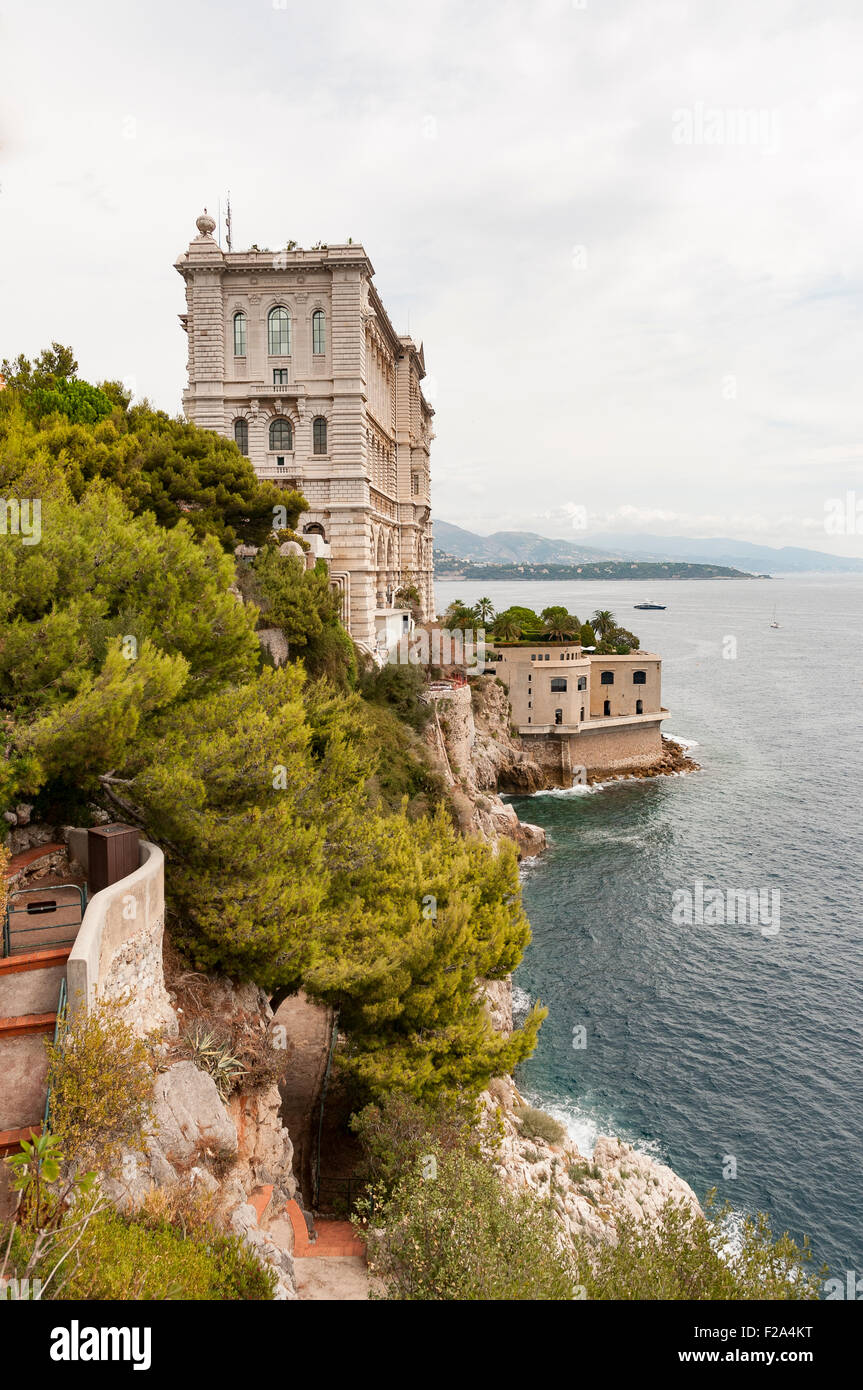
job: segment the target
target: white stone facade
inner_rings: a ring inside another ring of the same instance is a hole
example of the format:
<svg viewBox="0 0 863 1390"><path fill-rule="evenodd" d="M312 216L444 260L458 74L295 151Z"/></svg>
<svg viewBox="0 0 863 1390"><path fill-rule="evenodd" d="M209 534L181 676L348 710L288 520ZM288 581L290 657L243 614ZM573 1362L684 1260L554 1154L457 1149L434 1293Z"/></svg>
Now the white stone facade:
<svg viewBox="0 0 863 1390"><path fill-rule="evenodd" d="M187 419L238 441L260 477L300 489L310 503L298 526L305 533L322 535L331 547L331 576L344 595L344 620L355 640L371 651L376 643L376 614L393 607L397 589L411 584L418 591L423 620L434 617L430 468L433 411L421 392L425 368L422 346L395 332L372 281L373 267L361 244L268 251L223 252L213 237L215 222L205 213L197 221L199 233L175 264L186 283L187 311L179 317L189 337L188 386L183 398Z"/></svg>

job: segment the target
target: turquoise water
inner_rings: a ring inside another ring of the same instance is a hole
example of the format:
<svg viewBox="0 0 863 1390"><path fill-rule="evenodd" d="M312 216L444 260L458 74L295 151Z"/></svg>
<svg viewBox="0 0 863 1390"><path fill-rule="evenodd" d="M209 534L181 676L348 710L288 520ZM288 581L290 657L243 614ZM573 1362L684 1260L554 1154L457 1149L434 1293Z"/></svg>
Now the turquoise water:
<svg viewBox="0 0 863 1390"><path fill-rule="evenodd" d="M539 997L550 1010L536 1052L518 1077L524 1091L565 1119L583 1145L599 1133L618 1133L671 1165L701 1194L712 1185L740 1211L769 1210L775 1229L810 1235L817 1255L837 1271L863 1270L863 915L860 904L863 858L858 830L863 750L858 724L863 688L863 580L841 576L751 582L438 584L438 607L456 595L469 602L486 592L499 609L517 601L535 608L562 601L581 616L605 606L641 636L642 646L663 654L663 703L672 710L664 731L697 743L698 774L515 799L519 816L546 827L551 849L524 871L524 895L534 937L514 980L522 1003ZM674 923L674 895L700 881L709 888L780 890L779 931L772 935L741 922ZM631 605L645 597L669 604L666 612L634 613ZM583 1029L587 1047L573 1048L574 1029ZM769 628L775 604L780 630Z"/></svg>

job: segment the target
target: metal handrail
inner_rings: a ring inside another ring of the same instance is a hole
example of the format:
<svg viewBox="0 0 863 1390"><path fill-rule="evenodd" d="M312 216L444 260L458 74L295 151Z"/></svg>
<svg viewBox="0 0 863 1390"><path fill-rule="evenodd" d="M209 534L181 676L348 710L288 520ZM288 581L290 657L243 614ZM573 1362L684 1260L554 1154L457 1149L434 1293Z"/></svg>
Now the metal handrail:
<svg viewBox="0 0 863 1390"><path fill-rule="evenodd" d="M315 1205L316 1212L320 1208L321 1194L333 1189L338 1193L346 1195L346 1209L349 1217L352 1213L356 1197L365 1195L373 1182L369 1174L354 1174L349 1176L335 1177L320 1176L318 1182L318 1192ZM372 1195L368 1194L371 1210L374 1211L374 1200Z"/></svg>
<svg viewBox="0 0 863 1390"><path fill-rule="evenodd" d="M54 1047L56 1048L65 1029L67 1002L67 983L65 976L61 981L58 998L58 1003L54 1034ZM51 1093L50 1077L49 1073L43 1121L43 1133L47 1133L50 1128Z"/></svg>
<svg viewBox="0 0 863 1390"><path fill-rule="evenodd" d="M26 908L16 908L12 906L12 899L27 894L54 892L64 889L73 889L79 894L80 914L77 922L64 923L56 925L80 927L87 905L87 885L64 883L15 890L10 896L4 915L2 942L2 954L4 958L11 955L11 940L12 926L11 919L14 914L27 916L32 915ZM29 934L44 931L42 926L16 927L16 935ZM77 935L77 931L75 936L67 939L53 939L53 944L62 945L73 944Z"/></svg>

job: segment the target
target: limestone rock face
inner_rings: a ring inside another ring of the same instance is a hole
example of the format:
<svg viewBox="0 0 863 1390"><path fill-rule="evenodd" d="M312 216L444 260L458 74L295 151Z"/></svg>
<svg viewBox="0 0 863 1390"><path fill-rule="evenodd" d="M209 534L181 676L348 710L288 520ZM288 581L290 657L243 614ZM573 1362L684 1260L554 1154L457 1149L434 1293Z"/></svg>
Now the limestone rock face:
<svg viewBox="0 0 863 1390"><path fill-rule="evenodd" d="M510 1077L494 1079L479 1099L486 1113L499 1119L504 1136L490 1154L502 1181L514 1190L528 1189L550 1201L559 1221L561 1242L583 1235L602 1241L616 1241L616 1221L623 1213L638 1220L654 1221L669 1198L697 1213L700 1209L695 1193L674 1171L616 1138L598 1137L592 1160L584 1157L570 1138L555 1146L541 1139L522 1137L516 1115L522 1101Z"/></svg>
<svg viewBox="0 0 863 1390"><path fill-rule="evenodd" d="M277 667L284 665L288 659L288 643L283 630L279 628L266 628L257 630L256 635L261 647L266 650Z"/></svg>
<svg viewBox="0 0 863 1390"><path fill-rule="evenodd" d="M461 829L496 844L503 836L516 842L521 857L533 857L546 847L545 832L539 827L520 822L513 807L501 801L497 788L528 793L545 786L543 770L513 741L510 730L509 704L505 690L491 677L473 678L468 686L457 687L433 703L434 715L426 729L426 741L436 754L450 783L450 796Z"/></svg>
<svg viewBox="0 0 863 1390"><path fill-rule="evenodd" d="M153 1089L151 1123L143 1155L129 1151L122 1155L121 1178L102 1181L105 1193L121 1210L135 1209L155 1187L185 1187L215 1195L221 1225L238 1234L277 1275L277 1299L290 1300L297 1298L291 1254L266 1231L269 1218L281 1211L297 1190L292 1171L293 1148L289 1133L280 1123L280 1094L276 1083L246 1092L239 1090L223 1101L213 1078L189 1059L174 1062L156 1076ZM255 984L236 985L227 978L194 976L194 988L205 992L205 1017L210 1025L229 1024L255 1030L268 1023L273 1016L266 995ZM159 1049L165 1062L172 1056L168 1043ZM253 1203L262 1190L271 1189L263 1202ZM276 1222L276 1226L290 1230L290 1223Z"/></svg>
<svg viewBox="0 0 863 1390"><path fill-rule="evenodd" d="M236 1207L230 1216L229 1228L254 1250L260 1260L274 1269L277 1276L275 1301L296 1301L298 1297L295 1280L293 1256L279 1246L259 1227L256 1210L250 1203Z"/></svg>
<svg viewBox="0 0 863 1390"><path fill-rule="evenodd" d="M272 1203L274 1209L281 1210L296 1192L292 1169L293 1147L288 1130L283 1127L280 1117L281 1098L278 1086L274 1084L265 1090L246 1096L241 1093L231 1096L227 1103L229 1116L235 1125L238 1140L237 1161L231 1177L247 1191L256 1186L273 1186Z"/></svg>
<svg viewBox="0 0 863 1390"><path fill-rule="evenodd" d="M173 1165L186 1162L202 1150L211 1158L222 1160L235 1157L238 1151L238 1139L236 1127L225 1109L214 1080L191 1061L183 1061L175 1064L158 1077L154 1089L153 1109L154 1121L154 1143L158 1151Z"/></svg>
<svg viewBox="0 0 863 1390"><path fill-rule="evenodd" d="M513 1027L512 976L508 974L503 980L481 980L480 987L486 1009L495 1030L506 1036L511 1035Z"/></svg>

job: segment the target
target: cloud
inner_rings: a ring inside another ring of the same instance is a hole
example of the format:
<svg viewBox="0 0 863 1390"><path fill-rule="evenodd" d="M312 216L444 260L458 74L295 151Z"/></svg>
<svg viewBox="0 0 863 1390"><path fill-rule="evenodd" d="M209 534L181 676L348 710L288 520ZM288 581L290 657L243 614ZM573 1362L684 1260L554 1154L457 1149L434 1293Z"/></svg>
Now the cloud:
<svg viewBox="0 0 863 1390"><path fill-rule="evenodd" d="M423 339L435 387L434 504L437 514L477 530L487 517L562 516L566 498L596 516L614 517L621 506L675 527L706 517L749 536L802 536L825 502L860 476L858 393L863 255L859 233L859 148L863 125L857 74L862 21L856 0L832 0L828 8L771 0L693 7L683 0L589 0L583 9L566 0L478 0L413 8L391 0L309 6L230 0L151 1L145 10L87 0L73 8L20 6L5 20L4 48L39 53L39 83L25 64L11 65L0 100L3 135L3 353L37 350L52 338L74 342L84 373L136 377L141 391L169 410L178 410L185 369L182 284L172 267L201 209L232 191L236 244L362 240L374 263L379 287L395 324ZM779 142L674 143L675 111L775 112Z"/></svg>

